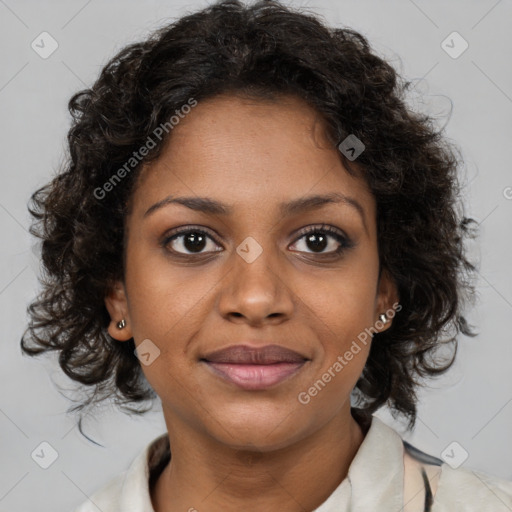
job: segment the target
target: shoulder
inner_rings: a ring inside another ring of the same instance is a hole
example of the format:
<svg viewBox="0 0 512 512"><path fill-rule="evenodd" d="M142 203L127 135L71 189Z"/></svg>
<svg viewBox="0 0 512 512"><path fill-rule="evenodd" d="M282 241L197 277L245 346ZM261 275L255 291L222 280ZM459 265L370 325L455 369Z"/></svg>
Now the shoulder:
<svg viewBox="0 0 512 512"><path fill-rule="evenodd" d="M471 512L510 512L512 508L512 482L477 471L462 467L454 469L447 464L442 464L437 492L435 496L432 512L454 512L458 511Z"/></svg>
<svg viewBox="0 0 512 512"><path fill-rule="evenodd" d="M512 482L463 467L455 469L443 461L421 451L404 441L404 512L414 511L445 512L512 512Z"/></svg>
<svg viewBox="0 0 512 512"><path fill-rule="evenodd" d="M73 512L96 512L100 510L103 512L120 512L119 505L120 499L125 478L127 473L126 471L112 479L102 488L94 493L76 509Z"/></svg>
<svg viewBox="0 0 512 512"><path fill-rule="evenodd" d="M77 508L73 512L111 512L125 512L129 510L136 512L153 512L150 493L151 482L156 477L168 460L169 454L168 434L162 434L146 446L133 460L128 469L113 478L105 485L90 496Z"/></svg>

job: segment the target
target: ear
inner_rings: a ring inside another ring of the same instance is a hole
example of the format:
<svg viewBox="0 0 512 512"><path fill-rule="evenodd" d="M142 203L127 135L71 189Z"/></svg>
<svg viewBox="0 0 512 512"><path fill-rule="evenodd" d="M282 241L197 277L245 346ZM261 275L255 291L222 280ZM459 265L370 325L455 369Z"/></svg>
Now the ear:
<svg viewBox="0 0 512 512"><path fill-rule="evenodd" d="M399 303L399 296L397 287L394 280L387 269L383 268L379 279L376 302L374 325L383 326L377 329L379 333L387 330L392 324L392 318L403 308ZM380 319L380 314L386 314L387 320L384 324Z"/></svg>
<svg viewBox="0 0 512 512"><path fill-rule="evenodd" d="M126 341L132 338L132 334L131 323L128 312L128 306L125 287L123 283L119 281L116 281L109 291L104 300L107 309L110 315L111 320L108 327L108 332L111 337L119 341ZM126 325L121 329L116 325L124 318Z"/></svg>

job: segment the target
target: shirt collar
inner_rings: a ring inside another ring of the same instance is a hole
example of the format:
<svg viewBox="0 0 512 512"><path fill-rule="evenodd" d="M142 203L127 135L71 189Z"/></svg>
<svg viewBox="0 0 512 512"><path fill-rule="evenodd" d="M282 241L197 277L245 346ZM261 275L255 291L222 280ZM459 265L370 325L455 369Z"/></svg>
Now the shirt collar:
<svg viewBox="0 0 512 512"><path fill-rule="evenodd" d="M337 512L387 510L401 510L403 506L403 484L404 476L403 453L403 442L399 435L376 416L372 416L369 428L349 468L347 476L326 500L313 512ZM120 508L123 512L154 512L149 491L149 481L151 474L162 460L169 455L169 443L167 432L153 440L134 460L126 474L121 491Z"/></svg>
<svg viewBox="0 0 512 512"><path fill-rule="evenodd" d="M350 511L403 510L403 482L404 476L403 453L403 442L399 435L376 416L372 416L371 425L349 468L347 476L324 503L313 512L346 512Z"/></svg>

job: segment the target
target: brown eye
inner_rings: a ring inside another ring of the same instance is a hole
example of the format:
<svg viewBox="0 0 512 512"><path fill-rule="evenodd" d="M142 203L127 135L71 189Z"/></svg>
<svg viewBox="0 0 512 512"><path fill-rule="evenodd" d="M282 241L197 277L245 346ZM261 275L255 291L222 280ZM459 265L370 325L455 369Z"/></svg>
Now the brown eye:
<svg viewBox="0 0 512 512"><path fill-rule="evenodd" d="M165 238L162 243L164 247L169 248L173 252L182 255L202 254L210 252L215 252L219 249L215 249L216 244L215 241L206 231L199 229L186 228ZM204 250L210 247L211 250Z"/></svg>
<svg viewBox="0 0 512 512"><path fill-rule="evenodd" d="M339 231L329 226L314 227L314 226L303 230L301 236L295 241L294 245L303 240L303 247L310 250L298 251L303 252L317 254L337 254L353 246L353 243Z"/></svg>

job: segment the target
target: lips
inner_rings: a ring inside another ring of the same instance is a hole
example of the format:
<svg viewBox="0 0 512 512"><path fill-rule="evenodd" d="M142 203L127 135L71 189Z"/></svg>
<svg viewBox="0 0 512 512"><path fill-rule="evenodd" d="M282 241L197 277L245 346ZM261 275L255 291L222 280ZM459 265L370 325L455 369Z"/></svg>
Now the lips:
<svg viewBox="0 0 512 512"><path fill-rule="evenodd" d="M247 390L262 390L275 385L287 379L298 372L309 359L296 352L278 345L269 345L262 347L253 347L245 345L236 345L210 353L201 359L216 376Z"/></svg>
<svg viewBox="0 0 512 512"><path fill-rule="evenodd" d="M296 363L303 362L308 359L296 352L278 345L269 345L262 347L252 347L245 345L236 345L211 353L203 358L209 362L241 364L254 364L265 365L279 363Z"/></svg>

